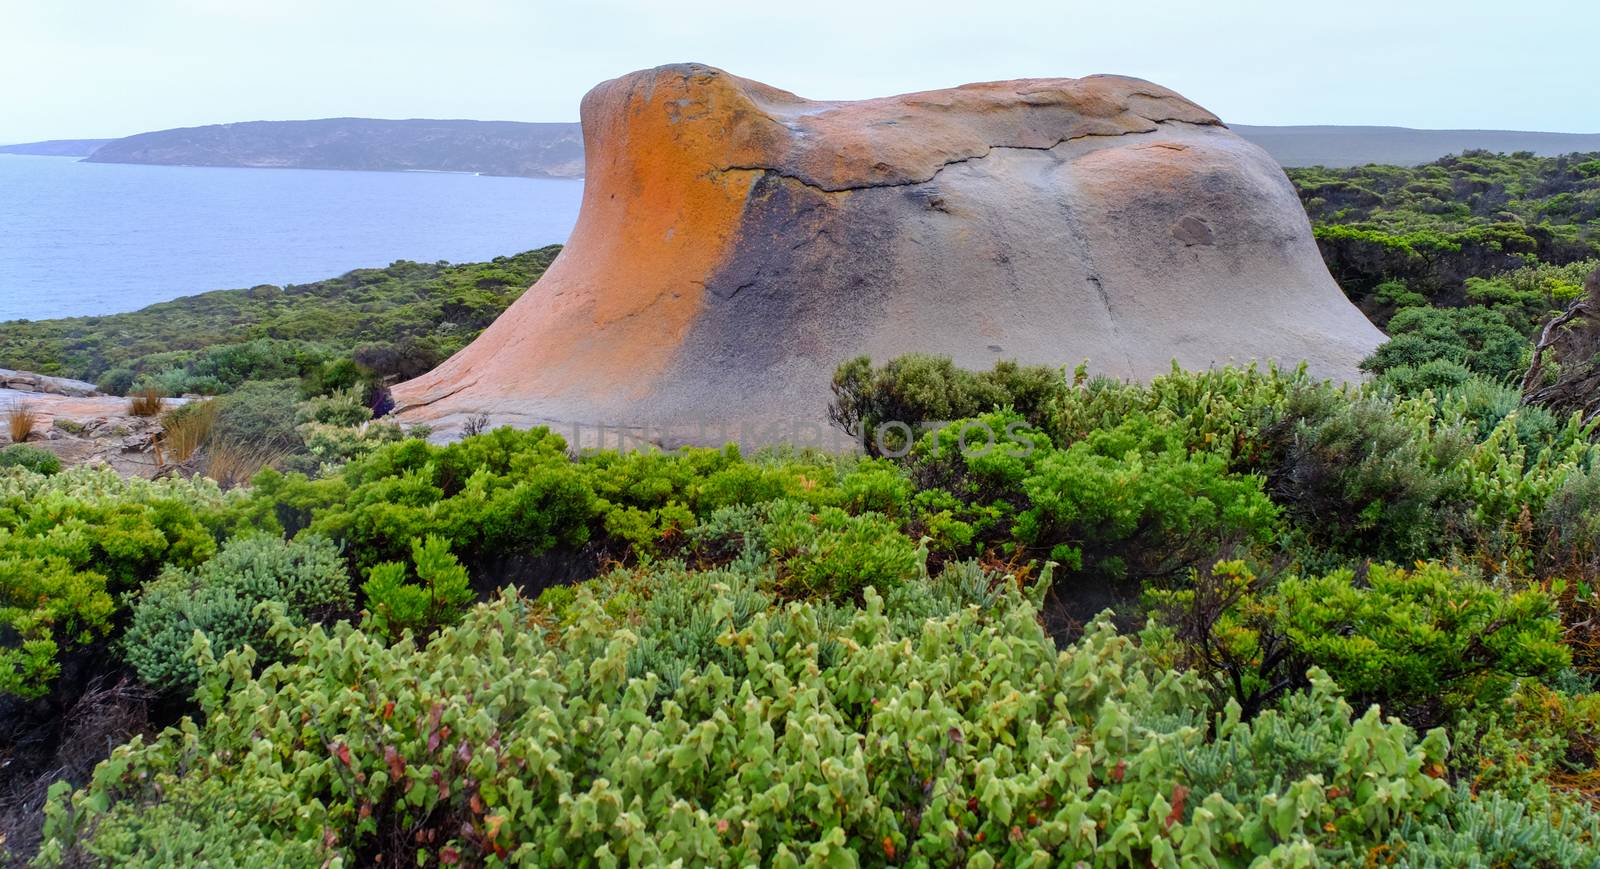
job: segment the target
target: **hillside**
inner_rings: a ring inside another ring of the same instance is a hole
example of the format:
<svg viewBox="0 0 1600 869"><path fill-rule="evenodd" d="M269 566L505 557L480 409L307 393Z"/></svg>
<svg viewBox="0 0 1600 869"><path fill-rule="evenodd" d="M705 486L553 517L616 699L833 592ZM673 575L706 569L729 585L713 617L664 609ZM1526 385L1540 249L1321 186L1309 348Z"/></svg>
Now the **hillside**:
<svg viewBox="0 0 1600 869"><path fill-rule="evenodd" d="M1310 218L1328 268L1347 293L1382 325L1402 289L1450 306L1470 301L1473 280L1528 267L1574 267L1566 282L1587 273L1581 263L1600 257L1600 152L1547 157L1469 152L1416 167L1374 166L1340 169L1312 168L1288 170Z"/></svg>
<svg viewBox="0 0 1600 869"><path fill-rule="evenodd" d="M581 135L576 124L449 120L396 120L339 118L301 121L258 121L174 129L138 134L106 144L87 159L92 162L233 167L458 172L527 177L579 177L583 172Z"/></svg>
<svg viewBox="0 0 1600 869"><path fill-rule="evenodd" d="M90 162L138 163L240 167L456 171L532 177L581 177L584 171L581 131L577 123L490 122L463 120L388 120L342 118L304 121L262 121L214 125L149 132L115 140L64 140L0 147L0 153L90 155ZM1541 157L1600 149L1600 135L1489 130L1429 130L1374 126L1265 126L1228 124L1235 133L1263 148L1285 167L1348 167L1369 164L1416 165L1465 151L1530 152Z"/></svg>
<svg viewBox="0 0 1600 869"><path fill-rule="evenodd" d="M72 156L83 157L91 155L100 147L115 140L109 139L60 139L8 145L0 145L0 154L8 154L46 156Z"/></svg>
<svg viewBox="0 0 1600 869"><path fill-rule="evenodd" d="M156 379L167 394L224 391L247 379L300 375L332 357L346 357L360 349L380 367L417 373L468 343L541 275L561 248L552 246L482 263L452 265L401 261L380 269L357 269L342 276L300 285L212 291L113 315L0 323L0 366L101 382L108 391L123 392L136 378Z"/></svg>
<svg viewBox="0 0 1600 869"><path fill-rule="evenodd" d="M1348 167L1372 164L1411 166L1429 162L1451 154L1477 150L1505 153L1526 152L1545 157L1575 152L1600 150L1600 133L1586 134L1490 130L1432 130L1377 126L1261 126L1230 124L1232 130L1266 150L1285 167Z"/></svg>

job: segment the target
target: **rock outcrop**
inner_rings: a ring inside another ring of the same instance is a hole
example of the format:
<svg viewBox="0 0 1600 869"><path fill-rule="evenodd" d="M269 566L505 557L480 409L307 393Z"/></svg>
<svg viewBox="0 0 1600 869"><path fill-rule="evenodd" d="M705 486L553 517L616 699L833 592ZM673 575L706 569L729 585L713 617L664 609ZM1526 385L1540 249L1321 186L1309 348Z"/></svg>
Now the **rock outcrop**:
<svg viewBox="0 0 1600 869"><path fill-rule="evenodd" d="M544 277L475 341L435 370L394 390L401 414L448 432L472 418L518 425L549 423L588 444L600 425L658 442L787 441L824 428L830 376L838 362L862 353L883 360L912 350L950 355L961 365L983 369L1000 359L1071 366L1086 360L1096 372L1142 378L1170 369L1256 360L1304 361L1320 376L1349 380L1383 336L1345 299L1322 263L1297 196L1278 165L1199 106L1150 82L1114 76L997 82L855 102L816 101L692 63L634 73L596 86L582 101L587 180L581 215L569 243Z"/></svg>

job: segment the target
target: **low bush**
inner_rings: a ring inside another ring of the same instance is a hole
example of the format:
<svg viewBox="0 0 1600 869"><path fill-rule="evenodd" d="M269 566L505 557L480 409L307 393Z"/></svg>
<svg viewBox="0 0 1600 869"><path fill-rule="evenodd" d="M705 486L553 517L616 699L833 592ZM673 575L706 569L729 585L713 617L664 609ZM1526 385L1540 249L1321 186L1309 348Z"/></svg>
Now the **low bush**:
<svg viewBox="0 0 1600 869"><path fill-rule="evenodd" d="M20 468L41 475L51 475L59 472L62 466L59 458L53 453L43 448L22 443L16 443L0 449L0 468Z"/></svg>
<svg viewBox="0 0 1600 869"><path fill-rule="evenodd" d="M1420 563L1413 571L1373 564L1358 583L1350 570L1262 583L1244 563L1233 560L1196 574L1186 587L1150 593L1162 627L1147 634L1147 644L1158 647L1171 638L1180 644L1173 661L1206 677L1218 692L1252 710L1302 685L1308 666L1330 672L1358 706L1373 704L1421 729L1455 721L1465 712L1493 712L1522 678L1551 679L1571 662L1553 597L1536 589L1509 593L1434 562Z"/></svg>
<svg viewBox="0 0 1600 869"><path fill-rule="evenodd" d="M1442 781L1447 741L1439 731L1418 743L1406 727L1384 723L1376 710L1355 718L1324 675L1313 673L1311 690L1247 723L1232 709L1209 722L1196 678L1166 672L1101 622L1064 654L1041 632L1034 609L1012 593L991 611L973 607L923 621L903 635L877 595L842 620L813 605L737 616L735 600L715 595L708 616L746 663L744 679L731 679L716 662L684 668L664 700L657 671L630 674L642 639L609 623L599 602L580 590L560 635L539 631L539 608L512 598L484 607L427 645L387 644L346 627L306 634L304 658L252 676L252 655L235 652L213 669L200 693L206 718L116 750L84 791L53 790L41 862L87 857L130 865L251 859L294 864L412 860L420 847L444 863L489 861L799 865L803 862L983 864L1106 860L1145 864L1353 861L1400 847L1404 830L1470 841L1473 800ZM1569 857L1593 861L1592 818L1576 812L1541 834L1540 846Z"/></svg>
<svg viewBox="0 0 1600 869"><path fill-rule="evenodd" d="M288 454L300 452L304 447L297 429L298 384L294 381L275 381L251 382L217 399L216 417L212 429L213 441L260 449L271 453Z"/></svg>
<svg viewBox="0 0 1600 869"><path fill-rule="evenodd" d="M829 408L830 419L847 433L860 438L864 448L870 455L900 455L923 434L925 424L964 419L1003 409L1011 410L1036 427L1044 421L1050 403L1068 387L1060 372L1046 366L1023 366L1007 361L998 362L991 371L975 373L956 367L950 358L912 354L896 357L876 370L868 357L859 357L838 366L831 385L835 397Z"/></svg>
<svg viewBox="0 0 1600 869"><path fill-rule="evenodd" d="M121 641L122 655L148 686L187 694L198 684L198 670L192 650L196 631L205 637L210 647L219 653L250 646L262 662L277 660L284 650L267 632L272 618L281 613L298 626L348 612L354 606L351 586L337 547L325 539L307 535L289 543L266 534L232 539L204 564L192 569L170 567L142 589L133 603L131 622ZM260 608L263 603L275 605L273 610Z"/></svg>
<svg viewBox="0 0 1600 869"><path fill-rule="evenodd" d="M411 562L417 579L415 583L407 582L412 568L401 562L384 562L373 567L361 589L366 601L367 614L362 627L377 636L393 640L408 632L420 636L456 622L473 599L467 574L449 550L447 543L441 537L430 536L413 542Z"/></svg>
<svg viewBox="0 0 1600 869"><path fill-rule="evenodd" d="M775 573L769 588L785 600L857 600L868 586L886 591L921 573L922 555L914 543L900 533L899 524L876 513L850 514L834 506L815 507L792 500L778 500L759 505L737 505L720 508L692 532L701 553L715 561L736 554L772 564Z"/></svg>
<svg viewBox="0 0 1600 869"><path fill-rule="evenodd" d="M1376 397L1347 397L1321 388L1292 391L1264 434L1270 455L1264 458L1269 492L1314 548L1342 555L1408 561L1443 551L1466 534L1467 482L1460 470L1473 448L1473 437L1461 425L1436 419L1434 407L1421 399L1396 404Z"/></svg>
<svg viewBox="0 0 1600 869"><path fill-rule="evenodd" d="M1417 369L1448 363L1474 375L1481 375L1492 381L1505 382L1525 369L1531 357L1527 336L1507 322L1506 315L1489 308L1473 306L1461 308L1412 307L1401 310L1388 323L1389 340L1361 365L1365 369L1380 376L1399 368Z"/></svg>
<svg viewBox="0 0 1600 869"><path fill-rule="evenodd" d="M34 698L48 691L67 652L108 638L118 622L119 599L155 577L167 566L194 567L215 553L215 537L227 522L225 498L212 483L200 480L149 481L123 478L111 470L75 468L48 477L16 469L0 473L0 693Z"/></svg>
<svg viewBox="0 0 1600 869"><path fill-rule="evenodd" d="M1261 478L1229 472L1227 460L1217 454L1189 453L1166 431L1135 417L1113 429L1093 432L1086 438L1040 458L1022 485L1029 504L1017 519L1017 538L1072 571L1115 580L1161 578L1192 568L1230 542L1264 543L1277 532L1279 510L1263 491Z"/></svg>

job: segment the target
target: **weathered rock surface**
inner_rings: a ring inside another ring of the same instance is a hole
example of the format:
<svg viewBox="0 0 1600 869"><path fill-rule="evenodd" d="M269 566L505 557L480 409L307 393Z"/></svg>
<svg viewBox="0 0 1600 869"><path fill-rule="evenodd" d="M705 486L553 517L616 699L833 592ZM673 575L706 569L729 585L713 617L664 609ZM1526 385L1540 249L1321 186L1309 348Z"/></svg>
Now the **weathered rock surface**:
<svg viewBox="0 0 1600 869"><path fill-rule="evenodd" d="M82 381L44 375L32 372L0 368L0 389L17 391L81 397L102 396L96 385Z"/></svg>
<svg viewBox="0 0 1600 869"><path fill-rule="evenodd" d="M27 442L53 452L68 466L105 465L124 475L150 477L162 470L154 447L162 428L158 418L129 415L129 399L92 392L89 396L57 391L22 390L0 386L0 414L18 406L24 407L36 414L36 422ZM24 382L25 377L43 377L32 373L4 371L17 376L9 382ZM166 398L163 403L174 408L186 402L186 398ZM9 436L0 432L0 448L10 444Z"/></svg>
<svg viewBox="0 0 1600 869"><path fill-rule="evenodd" d="M1346 300L1323 266L1298 198L1277 164L1201 108L1157 84L1115 76L997 82L856 102L817 102L692 63L639 72L598 85L582 101L587 180L581 217L568 245L544 277L473 343L434 371L394 390L403 415L447 431L480 414L494 423L572 425L625 427L650 441L752 442L791 439L797 426L823 427L831 373L839 361L865 352L879 361L913 350L950 355L962 366L987 367L1000 358L1068 366L1087 360L1096 372L1133 377L1248 360L1304 361L1320 376L1349 380L1382 335Z"/></svg>

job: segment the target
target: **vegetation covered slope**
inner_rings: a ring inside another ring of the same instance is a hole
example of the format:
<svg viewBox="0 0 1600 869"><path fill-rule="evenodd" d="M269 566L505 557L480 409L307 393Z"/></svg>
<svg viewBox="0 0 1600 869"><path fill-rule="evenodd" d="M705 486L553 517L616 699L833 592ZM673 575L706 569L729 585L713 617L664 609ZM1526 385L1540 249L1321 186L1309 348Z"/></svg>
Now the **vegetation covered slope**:
<svg viewBox="0 0 1600 869"><path fill-rule="evenodd" d="M1331 271L1349 295L1366 302L1384 282L1403 281L1411 291L1457 303L1465 298L1465 280L1540 264L1560 266L1600 257L1600 153L1539 157L1526 153L1508 155L1468 152L1412 168L1372 165L1347 169L1308 168L1290 170Z"/></svg>
<svg viewBox="0 0 1600 869"><path fill-rule="evenodd" d="M234 388L245 381L301 376L321 364L360 355L386 373L419 373L469 342L544 272L561 248L552 246L482 263L464 264L397 262L383 269L357 269L342 276L307 284L218 291L182 298L122 314L0 324L0 366L98 382L104 390L119 393L152 382L169 395L196 392L212 394Z"/></svg>
<svg viewBox="0 0 1600 869"><path fill-rule="evenodd" d="M500 429L443 448L407 439L313 474L263 472L250 487L221 493L204 481L121 482L104 471L0 471L0 515L10 691L39 709L77 709L85 680L124 678L152 712L97 716L124 724L101 743L129 740L93 773L53 787L40 861L181 862L625 862L1051 865L1064 861L1349 864L1376 854L1398 865L1453 865L1470 858L1562 867L1600 861L1587 795L1600 777L1595 750L1600 489L1590 431L1517 404L1515 392L1488 385L1400 400L1378 387L1352 392L1286 373L1227 370L1164 377L1146 387L1035 371L992 377L969 422L928 432L881 459L708 450L572 456L556 434ZM881 389L906 399L947 362L903 360L839 399L882 407ZM913 421L942 409L911 398L902 406Z"/></svg>

